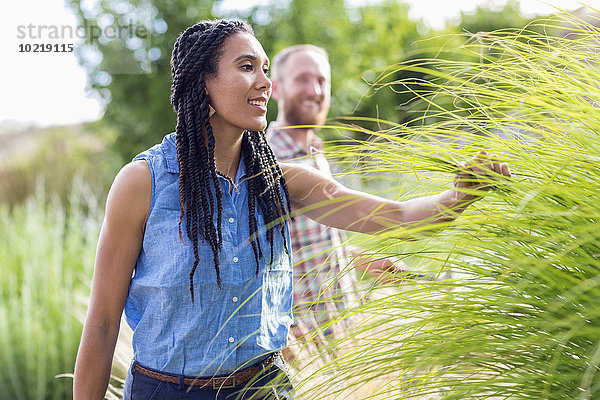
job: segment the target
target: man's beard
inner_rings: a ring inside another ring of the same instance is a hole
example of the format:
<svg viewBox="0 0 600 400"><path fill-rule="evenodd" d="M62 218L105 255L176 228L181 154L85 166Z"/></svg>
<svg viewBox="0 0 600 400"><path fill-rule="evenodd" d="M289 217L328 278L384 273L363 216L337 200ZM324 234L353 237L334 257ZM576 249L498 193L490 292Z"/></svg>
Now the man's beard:
<svg viewBox="0 0 600 400"><path fill-rule="evenodd" d="M287 122L291 125L324 125L327 116L328 108L323 101L319 105L319 110L315 113L310 113L302 111L301 107L295 103L291 104L290 106L286 107L285 114L285 118Z"/></svg>

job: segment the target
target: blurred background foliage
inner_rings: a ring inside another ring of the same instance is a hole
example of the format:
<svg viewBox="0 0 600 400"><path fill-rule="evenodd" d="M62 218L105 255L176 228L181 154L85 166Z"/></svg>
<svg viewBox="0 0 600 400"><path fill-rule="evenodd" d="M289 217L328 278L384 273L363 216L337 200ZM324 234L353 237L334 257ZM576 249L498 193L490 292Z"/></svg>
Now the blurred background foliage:
<svg viewBox="0 0 600 400"><path fill-rule="evenodd" d="M466 41L464 36L447 36L464 32L490 31L500 28L525 26L528 21L521 13L516 0L511 0L500 10L483 5L472 14L463 14L457 25L449 25L440 32L433 32L421 21L412 21L408 15L408 6L398 0L386 0L362 6L349 6L342 0L292 0L285 2L274 1L242 11L219 11L219 1L208 0L186 1L157 0L150 2L145 0L125 1L101 0L93 8L84 0L67 0L69 5L81 20L95 21L100 25L116 21L126 25L132 21L145 27L150 34L142 40L128 42L124 48L122 41L90 42L78 50L79 60L88 72L91 86L108 104L102 122L118 130L112 146L126 160L151 145L160 141L165 134L174 130L176 119L170 103L170 58L174 41L185 28L204 18L228 17L244 19L251 23L267 54L272 57L285 46L301 43L312 43L328 49L332 71L332 98L330 116L370 116L397 123L406 123L418 117L423 108L411 104L415 94L395 92L384 84L397 80L419 78L427 80L428 76L417 71L396 71L382 78L388 66L410 60L418 62L453 51ZM271 99L267 119L274 120L277 113L276 103ZM376 124L366 124L375 130ZM334 133L324 133L333 139ZM377 80L378 86L371 86Z"/></svg>
<svg viewBox="0 0 600 400"><path fill-rule="evenodd" d="M221 11L219 1L207 0L101 0L96 2L67 0L68 5L81 20L101 25L117 22L126 26L131 22L145 26L150 34L145 40L90 42L77 49L78 56L89 77L90 86L106 103L105 115L99 121L71 126L44 128L10 129L0 128L0 156L0 219L4 227L0 244L0 365L9 366L0 370L0 377L7 399L64 399L70 397L70 379L56 380L54 376L72 371L83 315L104 200L112 179L120 167L134 155L157 142L175 127L175 115L170 104L170 56L173 44L179 33L200 19L219 17L236 17L250 21L270 58L285 46L301 43L312 43L328 49L333 72L331 123L343 122L368 128L342 131L345 140L372 141L373 135L384 128L395 127L389 133L402 139L411 129L446 129L454 118L468 116L473 112L465 106L467 97L437 93L431 97L432 87L460 87L460 83L450 80L451 65L441 65L437 58L457 62L467 69L470 62L490 63L497 58L498 48L461 51L466 46L486 38L486 32L513 27L552 34L560 30L533 23L522 15L516 1L510 1L500 10L484 4L471 14L463 14L440 31L431 30L424 22L409 19L407 5L400 1L386 0L362 6L349 6L343 1L293 0L263 4L241 12ZM424 187L387 182L383 185L396 192L422 193ZM341 139L340 130L322 131L327 139ZM392 248L377 250L382 254L390 251L396 255L413 250ZM276 118L276 104L271 100L268 115L269 122ZM415 260L422 260L425 254L420 245L414 251ZM398 311L405 306L392 303L385 306ZM461 130L470 131L474 126L462 125ZM512 127L517 130L520 123L513 120ZM430 293L428 286L418 293ZM432 112L433 103L439 108Z"/></svg>
<svg viewBox="0 0 600 400"><path fill-rule="evenodd" d="M110 150L107 144L115 134L108 129L102 121L92 123L42 128L31 127L17 132L0 132L0 140L3 144L0 154L3 158L0 162L0 203L12 207L23 202L38 190L60 199L63 205L68 204L73 182L77 179L83 179L97 198L104 198L111 182L122 162L121 155Z"/></svg>

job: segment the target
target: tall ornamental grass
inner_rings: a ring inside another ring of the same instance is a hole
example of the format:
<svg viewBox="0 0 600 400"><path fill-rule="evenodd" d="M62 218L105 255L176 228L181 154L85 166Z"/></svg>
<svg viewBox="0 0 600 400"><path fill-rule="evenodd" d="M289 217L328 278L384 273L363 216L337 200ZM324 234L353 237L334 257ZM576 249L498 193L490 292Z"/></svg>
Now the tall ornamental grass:
<svg viewBox="0 0 600 400"><path fill-rule="evenodd" d="M7 205L0 205L0 302L0 398L22 400L61 400L72 398L72 379L56 377L61 374L72 373L82 328L80 320L83 319L92 272L94 255L101 215L94 195L80 182L75 184L66 209L58 198L46 198L41 189L23 204L14 206L10 211Z"/></svg>
<svg viewBox="0 0 600 400"><path fill-rule="evenodd" d="M338 147L332 155L361 159L347 166L348 171L393 178L378 186L391 188L385 194L401 200L450 187L457 162L472 157L478 150L485 150L510 163L514 178L507 182L497 180L491 192L454 222L437 226L445 229L427 237L422 228L393 229L370 239L355 237L353 241L382 256L393 255L403 258L415 272L401 283L376 289L365 304L347 311L340 319L354 316L355 321L346 338L332 343L313 355L307 354L296 370L298 397L314 399L566 399L600 399L600 174L600 32L594 25L573 16L560 20L544 21L531 29L474 34L460 51L462 61L434 60L395 68L427 71L431 81L400 81L381 89L413 92L416 101L429 106L421 125L399 126L381 121L381 131L371 132L373 140ZM398 238L409 236L421 238L410 243ZM454 109L441 107L451 99ZM351 129L359 129L360 121L354 121Z"/></svg>

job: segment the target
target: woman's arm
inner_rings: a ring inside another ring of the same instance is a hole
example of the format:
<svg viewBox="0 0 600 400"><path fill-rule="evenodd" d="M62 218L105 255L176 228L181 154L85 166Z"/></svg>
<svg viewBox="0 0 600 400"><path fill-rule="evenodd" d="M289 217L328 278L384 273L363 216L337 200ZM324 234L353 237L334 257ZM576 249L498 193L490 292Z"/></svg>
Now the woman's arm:
<svg viewBox="0 0 600 400"><path fill-rule="evenodd" d="M109 381L112 361L120 324L120 319L125 303L135 263L140 251L151 200L151 175L146 161L136 161L125 166L115 178L107 199L106 212L99 239L96 255L90 302L75 366L74 387L74 400L104 399Z"/></svg>
<svg viewBox="0 0 600 400"><path fill-rule="evenodd" d="M281 164L289 191L293 208L310 218L320 223L342 229L365 233L375 233L383 230L452 220L481 195L472 194L476 191L482 194L487 190L491 179L501 177L510 177L510 171L507 165L496 162L494 154L490 157L484 152L480 152L468 162L461 162L458 166L461 172L456 176L453 188L432 196L417 198L402 202L388 200L380 197L349 189L334 180L322 175L315 169L295 164Z"/></svg>

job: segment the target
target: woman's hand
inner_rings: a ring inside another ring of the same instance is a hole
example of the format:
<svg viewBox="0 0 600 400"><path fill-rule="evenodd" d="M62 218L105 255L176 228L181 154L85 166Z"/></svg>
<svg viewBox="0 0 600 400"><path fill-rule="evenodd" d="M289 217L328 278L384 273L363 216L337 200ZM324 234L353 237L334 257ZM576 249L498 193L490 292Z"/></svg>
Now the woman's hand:
<svg viewBox="0 0 600 400"><path fill-rule="evenodd" d="M465 202L472 202L481 198L500 181L508 179L512 176L507 163L500 163L497 156L493 153L490 157L486 151L480 151L468 161L462 161L458 163L457 167L459 171L455 176L454 181L454 189L459 199Z"/></svg>

